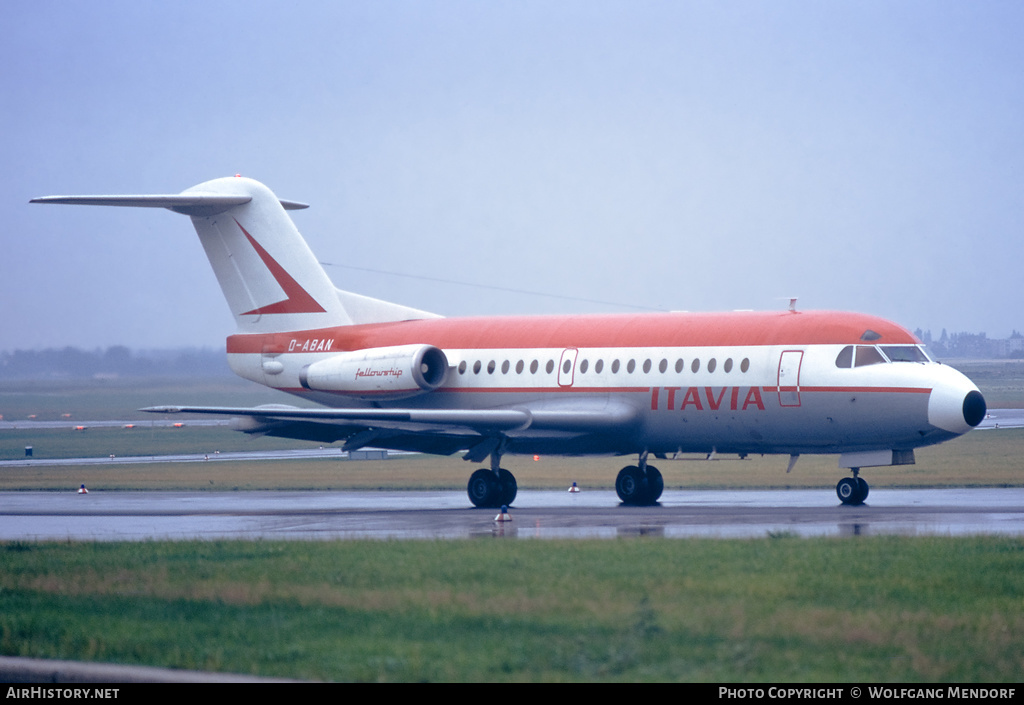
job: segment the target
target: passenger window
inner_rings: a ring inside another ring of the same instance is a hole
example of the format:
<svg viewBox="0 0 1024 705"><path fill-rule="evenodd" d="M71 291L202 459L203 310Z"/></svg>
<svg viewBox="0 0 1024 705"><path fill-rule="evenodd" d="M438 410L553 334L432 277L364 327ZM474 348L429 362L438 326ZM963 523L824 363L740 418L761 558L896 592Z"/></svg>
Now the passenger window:
<svg viewBox="0 0 1024 705"><path fill-rule="evenodd" d="M474 364L473 369L474 374L479 374L481 370L481 361L477 360Z"/></svg>
<svg viewBox="0 0 1024 705"><path fill-rule="evenodd" d="M659 367L659 371L664 374L667 370L668 364L668 360L664 359L660 362Z"/></svg>
<svg viewBox="0 0 1024 705"><path fill-rule="evenodd" d="M553 360L549 360L546 366L546 371L549 375L553 372L555 364Z"/></svg>
<svg viewBox="0 0 1024 705"><path fill-rule="evenodd" d="M524 362L523 360L519 360L516 365L516 373L518 374L522 374L524 370Z"/></svg>
<svg viewBox="0 0 1024 705"><path fill-rule="evenodd" d="M599 359L595 364L595 373L599 375L602 371L603 367L603 360Z"/></svg>
<svg viewBox="0 0 1024 705"><path fill-rule="evenodd" d="M732 358L728 358L725 362L723 368L726 373L730 373L733 366L733 362Z"/></svg>
<svg viewBox="0 0 1024 705"><path fill-rule="evenodd" d="M877 349L873 346L857 346L855 362L855 367L865 366L882 363L885 363L885 359Z"/></svg>
<svg viewBox="0 0 1024 705"><path fill-rule="evenodd" d="M741 363L740 369L742 373L746 373L749 369L750 364L748 358L744 358Z"/></svg>
<svg viewBox="0 0 1024 705"><path fill-rule="evenodd" d="M458 368L459 374L461 375L465 374L467 368L467 364L466 361L461 361Z"/></svg>
<svg viewBox="0 0 1024 705"><path fill-rule="evenodd" d="M649 373L652 367L652 363L650 359L648 359L644 362L643 367L644 374L645 373Z"/></svg>
<svg viewBox="0 0 1024 705"><path fill-rule="evenodd" d="M691 371L695 373L699 371L700 367L700 363L699 359L694 359L691 365Z"/></svg>
<svg viewBox="0 0 1024 705"><path fill-rule="evenodd" d="M684 363L683 359L678 359L675 364L675 369L676 373L681 373L683 369L684 365Z"/></svg>
<svg viewBox="0 0 1024 705"><path fill-rule="evenodd" d="M587 373L586 372L588 368L588 362L585 358L580 364L579 366L579 370L581 374Z"/></svg>
<svg viewBox="0 0 1024 705"><path fill-rule="evenodd" d="M620 366L620 361L617 359L613 361L611 368L612 373L614 374L618 373Z"/></svg>
<svg viewBox="0 0 1024 705"><path fill-rule="evenodd" d="M502 374L506 374L509 372L510 366L510 362L506 360L502 364L501 371L502 369Z"/></svg>
<svg viewBox="0 0 1024 705"><path fill-rule="evenodd" d="M847 346L841 350L836 359L835 363L837 368L846 369L852 367L853 351L854 346L850 346Z"/></svg>
<svg viewBox="0 0 1024 705"><path fill-rule="evenodd" d="M493 360L488 363L487 370L488 374L493 374L496 368L496 364Z"/></svg>
<svg viewBox="0 0 1024 705"><path fill-rule="evenodd" d="M713 358L708 361L707 370L709 373L713 373L717 365L716 360L717 359Z"/></svg>
<svg viewBox="0 0 1024 705"><path fill-rule="evenodd" d="M631 374L634 372L636 364L635 362L636 361L631 359L627 364L627 372Z"/></svg>
<svg viewBox="0 0 1024 705"><path fill-rule="evenodd" d="M536 374L539 368L539 364L537 360L533 360L530 366L530 370L531 374Z"/></svg>

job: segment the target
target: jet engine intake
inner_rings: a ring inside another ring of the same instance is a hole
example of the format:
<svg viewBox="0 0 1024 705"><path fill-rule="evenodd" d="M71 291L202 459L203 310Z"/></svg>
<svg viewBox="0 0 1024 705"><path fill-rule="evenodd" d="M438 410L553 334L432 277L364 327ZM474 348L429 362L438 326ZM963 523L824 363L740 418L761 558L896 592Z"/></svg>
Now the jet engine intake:
<svg viewBox="0 0 1024 705"><path fill-rule="evenodd" d="M363 399L397 399L410 397L431 391L441 386L448 374L448 361L443 351L436 347L424 344L365 349L344 353L307 365L299 374L300 385L308 390L333 392Z"/></svg>

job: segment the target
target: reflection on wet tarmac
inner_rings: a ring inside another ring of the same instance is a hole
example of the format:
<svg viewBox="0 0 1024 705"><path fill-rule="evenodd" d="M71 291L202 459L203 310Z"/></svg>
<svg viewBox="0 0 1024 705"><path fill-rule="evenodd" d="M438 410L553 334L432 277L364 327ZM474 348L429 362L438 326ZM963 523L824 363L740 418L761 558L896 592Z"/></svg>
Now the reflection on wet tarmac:
<svg viewBox="0 0 1024 705"><path fill-rule="evenodd" d="M93 490L90 494L43 492L0 492L0 540L84 540L287 539L291 540L485 538L587 539L630 537L684 538L693 537L741 538L774 535L810 536L1024 534L1024 488L995 488L991 489L873 490L868 504L858 507L839 506L831 490L729 491L666 491L657 507L622 507L612 491L579 492L521 490L511 513L512 521L495 522L495 510L472 509L464 492L106 492Z"/></svg>

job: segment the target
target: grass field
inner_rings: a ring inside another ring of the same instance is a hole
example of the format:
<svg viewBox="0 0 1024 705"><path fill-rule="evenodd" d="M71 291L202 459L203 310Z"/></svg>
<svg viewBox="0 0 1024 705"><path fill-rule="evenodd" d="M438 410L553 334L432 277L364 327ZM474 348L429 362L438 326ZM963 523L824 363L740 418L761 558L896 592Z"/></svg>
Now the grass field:
<svg viewBox="0 0 1024 705"><path fill-rule="evenodd" d="M830 539L771 536L749 540L623 538L604 541L223 542L63 543L0 543L0 654L140 664L322 680L427 681L1018 682L1024 667L1024 541L1019 537L869 537ZM456 458L413 456L383 461L224 462L0 469L0 489L74 490L81 481L96 489L295 489L464 488L471 466ZM94 383L67 389L0 386L0 414L125 419L133 408L163 402L254 404L280 400L235 382L212 388ZM288 441L248 438L226 429L118 429L84 431L0 432L0 457L22 457L25 444L50 458L289 447ZM1019 486L1024 480L1020 459L1024 429L973 432L950 443L917 451L917 465L864 471L873 486ZM788 476L784 457L659 461L668 488L821 487L829 492L841 475L834 457L803 457ZM521 487L611 487L622 458L560 459L509 458ZM992 406L1024 406L1024 365L983 363L974 374Z"/></svg>
<svg viewBox="0 0 1024 705"><path fill-rule="evenodd" d="M828 682L1018 682L1024 665L1024 548L1019 540L1006 538L924 538L800 539L780 537L753 540L471 541L377 542L198 542L72 545L12 543L0 547L0 652L11 655L82 659L324 680L411 681L611 681Z"/></svg>

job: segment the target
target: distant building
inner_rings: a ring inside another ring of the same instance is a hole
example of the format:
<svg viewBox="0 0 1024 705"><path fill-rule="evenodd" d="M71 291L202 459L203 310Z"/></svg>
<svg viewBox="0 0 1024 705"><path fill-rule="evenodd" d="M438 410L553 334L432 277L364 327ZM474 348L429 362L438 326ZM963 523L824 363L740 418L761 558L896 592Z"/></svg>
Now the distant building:
<svg viewBox="0 0 1024 705"><path fill-rule="evenodd" d="M945 328L937 342L933 339L930 332L919 329L914 334L927 345L932 357L945 358L1006 359L1024 359L1024 335L1016 331L1007 339L989 339L985 333L957 333L947 334Z"/></svg>

